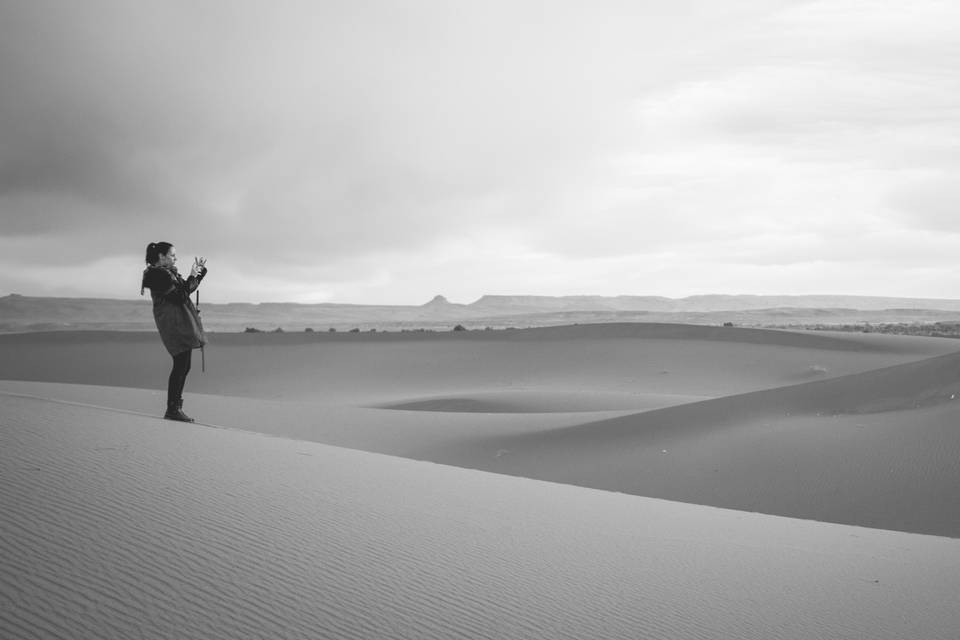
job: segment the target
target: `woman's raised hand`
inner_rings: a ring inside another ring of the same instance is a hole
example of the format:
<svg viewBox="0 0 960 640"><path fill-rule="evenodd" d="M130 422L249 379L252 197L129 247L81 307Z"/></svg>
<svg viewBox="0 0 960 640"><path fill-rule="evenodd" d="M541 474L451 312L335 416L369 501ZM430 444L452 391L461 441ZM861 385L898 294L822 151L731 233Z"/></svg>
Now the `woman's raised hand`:
<svg viewBox="0 0 960 640"><path fill-rule="evenodd" d="M199 275L205 268L206 259L201 257L202 258L195 258L191 271L191 275L195 277Z"/></svg>

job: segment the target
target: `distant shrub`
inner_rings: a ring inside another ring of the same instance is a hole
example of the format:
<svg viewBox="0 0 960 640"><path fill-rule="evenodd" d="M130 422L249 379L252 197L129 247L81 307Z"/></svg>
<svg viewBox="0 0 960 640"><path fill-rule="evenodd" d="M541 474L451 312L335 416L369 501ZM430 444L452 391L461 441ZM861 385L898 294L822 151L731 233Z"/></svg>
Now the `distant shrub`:
<svg viewBox="0 0 960 640"><path fill-rule="evenodd" d="M330 327L328 330L329 333L333 333L337 332L337 329L333 327Z"/></svg>
<svg viewBox="0 0 960 640"><path fill-rule="evenodd" d="M484 330L487 331L493 331L493 328L490 326L486 326Z"/></svg>
<svg viewBox="0 0 960 640"><path fill-rule="evenodd" d="M353 328L348 332L353 333L359 333L361 329L357 328Z"/></svg>
<svg viewBox="0 0 960 640"><path fill-rule="evenodd" d="M282 333L285 331L280 327L278 327L271 332L273 333Z"/></svg>
<svg viewBox="0 0 960 640"><path fill-rule="evenodd" d="M304 329L304 332L309 333L313 333L314 331L314 329L310 327L308 327Z"/></svg>
<svg viewBox="0 0 960 640"><path fill-rule="evenodd" d="M960 323L954 322L920 323L901 323L863 324L825 324L821 323L811 324L764 325L771 328L790 329L803 329L807 330L857 332L920 336L960 338Z"/></svg>
<svg viewBox="0 0 960 640"><path fill-rule="evenodd" d="M368 332L372 333L376 333L377 331L377 329L376 328L372 328L368 330L370 331Z"/></svg>
<svg viewBox="0 0 960 640"><path fill-rule="evenodd" d="M727 321L729 322L724 322L723 325L725 327L733 327L735 323Z"/></svg>
<svg viewBox="0 0 960 640"><path fill-rule="evenodd" d="M461 324L459 324L454 327L453 331L466 331L466 328Z"/></svg>
<svg viewBox="0 0 960 640"><path fill-rule="evenodd" d="M252 327L249 327L245 328L244 333L258 333L262 332L260 329Z"/></svg>

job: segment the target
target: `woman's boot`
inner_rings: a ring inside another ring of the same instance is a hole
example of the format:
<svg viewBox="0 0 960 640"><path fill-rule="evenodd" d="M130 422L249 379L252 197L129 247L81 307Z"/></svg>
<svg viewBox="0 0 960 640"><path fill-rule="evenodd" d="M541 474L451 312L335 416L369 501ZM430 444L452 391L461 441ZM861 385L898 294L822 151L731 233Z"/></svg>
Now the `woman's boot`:
<svg viewBox="0 0 960 640"><path fill-rule="evenodd" d="M164 416L165 419L184 422L192 422L194 421L181 411L182 399L181 399L168 402L168 408Z"/></svg>
<svg viewBox="0 0 960 640"><path fill-rule="evenodd" d="M182 408L183 404L183 400L181 397L178 401L178 411L185 421L190 422L194 422L195 420L183 413Z"/></svg>

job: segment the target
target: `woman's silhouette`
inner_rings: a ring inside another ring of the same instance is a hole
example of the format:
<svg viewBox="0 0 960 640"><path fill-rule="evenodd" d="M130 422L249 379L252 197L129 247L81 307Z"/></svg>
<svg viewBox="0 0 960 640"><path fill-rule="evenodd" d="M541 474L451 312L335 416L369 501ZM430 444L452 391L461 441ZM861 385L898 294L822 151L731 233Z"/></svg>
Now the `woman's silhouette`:
<svg viewBox="0 0 960 640"><path fill-rule="evenodd" d="M207 342L198 312L189 295L196 290L207 271L204 258L195 259L190 275L185 281L176 269L177 258L175 247L166 241L147 245L145 260L148 266L143 273L141 296L148 287L153 301L153 314L163 344L173 358L173 365L168 382L166 419L189 422L194 420L182 412L182 394L186 378L190 370L192 349L201 348Z"/></svg>

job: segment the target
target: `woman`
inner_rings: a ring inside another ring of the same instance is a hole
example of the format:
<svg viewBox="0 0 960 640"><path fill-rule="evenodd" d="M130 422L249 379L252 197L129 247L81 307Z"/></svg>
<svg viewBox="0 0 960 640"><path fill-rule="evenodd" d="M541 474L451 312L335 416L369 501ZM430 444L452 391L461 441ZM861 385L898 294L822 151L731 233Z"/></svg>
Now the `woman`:
<svg viewBox="0 0 960 640"><path fill-rule="evenodd" d="M190 299L190 294L196 290L207 271L204 258L195 259L190 275L185 281L176 269L177 257L175 247L166 241L147 245L145 260L148 266L143 273L141 296L148 287L153 301L153 314L163 344L173 358L173 365L168 382L166 419L188 422L195 421L182 412L182 394L187 374L190 370L192 349L204 347L206 340L198 311Z"/></svg>

